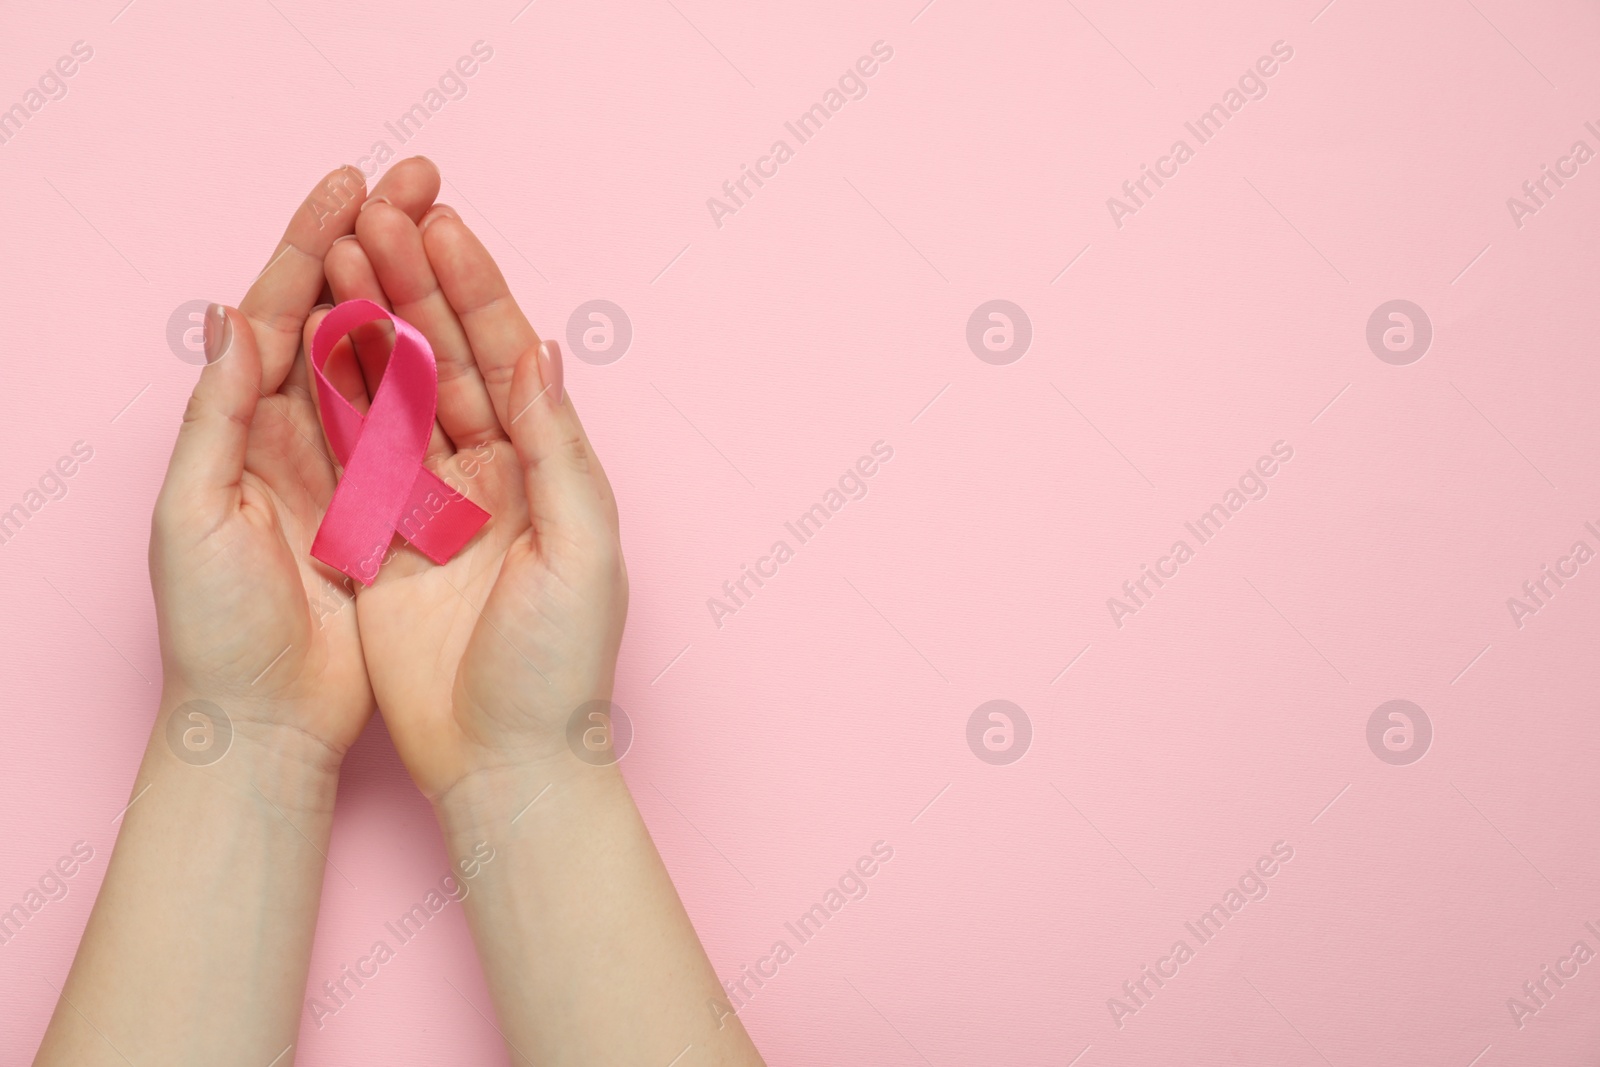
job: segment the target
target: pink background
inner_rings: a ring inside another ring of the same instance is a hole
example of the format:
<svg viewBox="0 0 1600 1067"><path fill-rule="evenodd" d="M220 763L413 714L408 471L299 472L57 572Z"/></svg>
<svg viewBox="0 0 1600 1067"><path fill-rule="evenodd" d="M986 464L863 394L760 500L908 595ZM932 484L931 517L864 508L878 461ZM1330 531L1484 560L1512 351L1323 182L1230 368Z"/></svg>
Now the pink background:
<svg viewBox="0 0 1600 1067"><path fill-rule="evenodd" d="M1594 360L1600 160L1517 226L1505 202L1600 122L1599 15L1590 3L1450 0L1001 5L960 0L742 5L693 0L207 5L99 0L28 8L0 39L0 104L10 105L80 39L95 55L0 153L6 387L0 400L0 510L16 502L80 439L95 456L1 551L5 742L0 757L0 910L13 904L79 839L98 857L0 953L0 1060L32 1055L89 910L152 718L159 674L145 557L150 509L195 371L168 347L167 318L185 300L239 300L311 180L382 141L441 163L447 200L483 234L541 332L563 338L573 309L601 298L625 308L635 336L623 359L601 367L569 357L568 381L620 497L634 596L617 697L637 725L627 776L720 974L735 978L879 839L895 858L742 1012L770 1062L916 1064L1579 1064L1600 1052L1600 959L1519 1028L1505 1002L1600 923L1600 725L1594 716L1600 565L1590 564L1519 630L1505 602L1600 521L1600 371ZM368 947L447 867L436 827L376 722L347 762L311 977L314 986ZM505 1063L465 924L453 907L320 1030L305 1016L299 1063ZM1115 626L1105 603L1281 439L1295 458L1136 615ZM706 603L880 439L895 458L736 615L714 625ZM1105 205L1253 64L1281 39L1294 57L1120 229ZM1279 840L1295 857L1120 1029L1107 1005ZM1368 315L1393 298L1425 308L1433 346L1409 367L1381 363L1364 340ZM1396 767L1367 747L1368 716L1396 697L1422 706L1435 732L1425 759ZM1034 727L1025 758L997 767L968 749L967 718L989 699L1015 701ZM1022 306L1034 340L1009 366L980 361L964 340L968 316L991 298ZM808 145L783 130L880 39L894 55ZM494 56L405 147L385 129L480 39ZM781 137L796 156L718 228L705 202Z"/></svg>

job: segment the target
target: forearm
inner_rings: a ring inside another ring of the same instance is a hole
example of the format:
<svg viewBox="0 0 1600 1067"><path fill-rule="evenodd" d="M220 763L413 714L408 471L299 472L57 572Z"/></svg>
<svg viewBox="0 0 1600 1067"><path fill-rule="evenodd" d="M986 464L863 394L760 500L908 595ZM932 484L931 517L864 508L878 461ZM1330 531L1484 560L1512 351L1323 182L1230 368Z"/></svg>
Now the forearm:
<svg viewBox="0 0 1600 1067"><path fill-rule="evenodd" d="M338 759L323 743L294 728L234 719L226 754L187 752L190 762L181 759L168 739L167 720L175 703L164 700L107 873L36 1064L186 1064L251 1063L288 1067L294 1054L279 1057L296 1039L337 785Z"/></svg>
<svg viewBox="0 0 1600 1067"><path fill-rule="evenodd" d="M737 1018L717 1006L726 999L622 779L615 769L572 764L555 769L500 770L472 775L448 791L438 802L438 816L457 869L466 877L486 841L494 856L467 879L465 905L505 1037L520 1061L551 1066L672 1062L693 1045L695 1065L754 1065L762 1062Z"/></svg>

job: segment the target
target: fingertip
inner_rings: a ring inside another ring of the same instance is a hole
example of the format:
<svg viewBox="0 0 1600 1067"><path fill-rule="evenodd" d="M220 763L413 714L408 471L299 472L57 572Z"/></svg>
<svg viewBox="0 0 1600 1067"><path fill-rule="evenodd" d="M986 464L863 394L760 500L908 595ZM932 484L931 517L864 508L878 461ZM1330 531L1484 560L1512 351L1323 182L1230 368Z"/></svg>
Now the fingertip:
<svg viewBox="0 0 1600 1067"><path fill-rule="evenodd" d="M560 406L564 399L564 365L559 343L552 338L541 342L538 348L538 367L543 386L549 393L549 401L552 406Z"/></svg>
<svg viewBox="0 0 1600 1067"><path fill-rule="evenodd" d="M221 304L211 304L204 317L203 334L207 361L194 388L190 405L198 405L198 410L215 411L232 420L247 423L261 394L261 376L260 363L248 322L238 310Z"/></svg>
<svg viewBox="0 0 1600 1067"><path fill-rule="evenodd" d="M321 179L306 198L305 205L318 231L349 232L353 218L367 199L366 177L358 167L347 164L330 172Z"/></svg>
<svg viewBox="0 0 1600 1067"><path fill-rule="evenodd" d="M462 287L460 281L464 272L476 272L481 266L486 252L479 254L481 244L456 212L446 205L436 205L424 218L419 227L424 251L452 305L460 310L459 294Z"/></svg>
<svg viewBox="0 0 1600 1067"><path fill-rule="evenodd" d="M308 353L311 349L313 339L319 326L333 308L332 303L323 303L314 307L309 314L305 325L303 334L304 346Z"/></svg>
<svg viewBox="0 0 1600 1067"><path fill-rule="evenodd" d="M410 191L417 194L426 194L428 204L436 200L442 184L442 172L436 163L429 157L419 154L401 162L406 168L406 177L409 182L414 183Z"/></svg>
<svg viewBox="0 0 1600 1067"><path fill-rule="evenodd" d="M370 259L356 235L352 234L334 243L324 261L324 268L330 288L337 300L349 298L342 294L371 273Z"/></svg>
<svg viewBox="0 0 1600 1067"><path fill-rule="evenodd" d="M355 223L355 233L362 247L370 256L378 253L382 247L394 240L407 229L415 230L415 223L408 213L395 205L385 197L375 195L364 203Z"/></svg>
<svg viewBox="0 0 1600 1067"><path fill-rule="evenodd" d="M384 175L373 190L373 195L381 195L391 204L407 214L414 221L420 220L437 198L442 180L439 168L427 157L419 155L407 158L393 165Z"/></svg>
<svg viewBox="0 0 1600 1067"><path fill-rule="evenodd" d="M345 190L358 199L364 199L367 191L366 175L359 167L347 163L338 168L327 176L325 183Z"/></svg>
<svg viewBox="0 0 1600 1067"><path fill-rule="evenodd" d="M441 219L449 219L457 222L461 221L459 216L448 204L436 203L423 217L418 228L425 234L433 223Z"/></svg>
<svg viewBox="0 0 1600 1067"><path fill-rule="evenodd" d="M370 262L374 277L393 305L400 306L424 299L435 290L437 284L418 230L414 222L407 214L391 204L380 204L362 214L357 223L361 247Z"/></svg>
<svg viewBox="0 0 1600 1067"><path fill-rule="evenodd" d="M260 366L249 322L238 309L215 303L208 307L204 318L203 337L206 365L202 372L200 388L207 386L208 380L215 383L208 387L226 394L231 404L241 396L252 401L260 392Z"/></svg>
<svg viewBox="0 0 1600 1067"><path fill-rule="evenodd" d="M203 348L206 364L214 364L223 358L231 346L232 336L232 323L226 305L214 303L208 306L203 323Z"/></svg>

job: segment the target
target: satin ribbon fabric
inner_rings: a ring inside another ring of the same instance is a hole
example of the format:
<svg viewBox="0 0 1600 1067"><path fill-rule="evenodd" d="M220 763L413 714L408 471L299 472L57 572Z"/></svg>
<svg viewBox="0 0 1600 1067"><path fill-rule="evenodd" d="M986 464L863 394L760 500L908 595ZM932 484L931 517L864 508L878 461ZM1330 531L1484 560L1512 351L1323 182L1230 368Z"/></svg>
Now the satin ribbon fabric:
<svg viewBox="0 0 1600 1067"><path fill-rule="evenodd" d="M344 470L312 546L311 555L365 585L371 584L396 532L436 564L446 564L491 516L423 466L436 414L438 383L436 362L430 346L418 329L369 300L350 300L333 307L314 334L311 357L323 427L337 459ZM337 341L354 328L381 319L389 319L395 330L394 348L365 417L328 381L323 369Z"/></svg>

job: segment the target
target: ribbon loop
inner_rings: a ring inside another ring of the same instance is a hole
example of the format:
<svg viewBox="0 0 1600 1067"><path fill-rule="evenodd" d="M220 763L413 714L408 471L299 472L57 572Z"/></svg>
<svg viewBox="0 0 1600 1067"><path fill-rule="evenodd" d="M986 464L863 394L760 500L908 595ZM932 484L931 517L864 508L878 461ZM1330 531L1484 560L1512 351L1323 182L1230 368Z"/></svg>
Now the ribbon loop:
<svg viewBox="0 0 1600 1067"><path fill-rule="evenodd" d="M344 471L312 545L311 555L365 585L371 583L396 532L436 564L446 564L491 516L422 465L437 412L437 366L430 345L418 329L369 300L350 300L336 306L317 327L309 360L317 380L318 403L326 436ZM365 417L328 381L323 369L337 341L356 327L382 319L390 320L395 330L394 348Z"/></svg>

